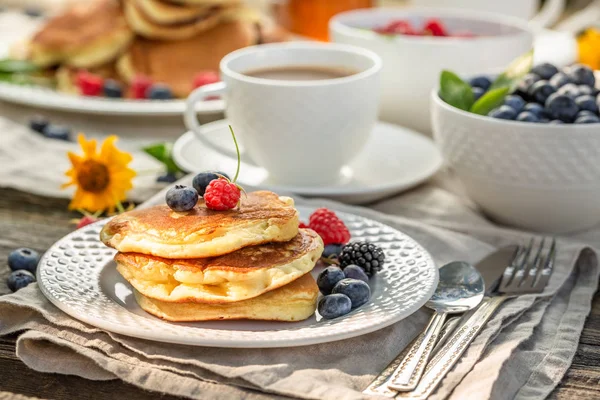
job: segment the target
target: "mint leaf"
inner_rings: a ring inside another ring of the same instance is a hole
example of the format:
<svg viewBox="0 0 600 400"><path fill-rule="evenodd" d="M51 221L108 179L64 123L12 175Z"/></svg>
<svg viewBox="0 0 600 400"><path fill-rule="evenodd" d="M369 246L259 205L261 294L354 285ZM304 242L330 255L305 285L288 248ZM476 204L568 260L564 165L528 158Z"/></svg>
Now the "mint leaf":
<svg viewBox="0 0 600 400"><path fill-rule="evenodd" d="M470 112L481 115L486 115L493 109L498 107L504 103L505 98L509 92L509 87L503 87L501 88L493 89L489 90L480 98L474 103L470 110Z"/></svg>
<svg viewBox="0 0 600 400"><path fill-rule="evenodd" d="M28 61L22 60L10 59L8 58L0 60L0 72L5 73L29 73L33 72L38 71L38 67L34 64Z"/></svg>
<svg viewBox="0 0 600 400"><path fill-rule="evenodd" d="M534 51L533 49L528 52L520 56L512 62L502 74L500 74L492 84L489 90L506 87L508 87L510 92L513 92L517 87L522 78L531 70L533 63L534 55Z"/></svg>
<svg viewBox="0 0 600 400"><path fill-rule="evenodd" d="M173 160L172 155L172 144L167 142L163 142L147 146L143 148L144 153L145 152L165 165L168 173L172 173L183 172L176 164Z"/></svg>
<svg viewBox="0 0 600 400"><path fill-rule="evenodd" d="M441 72L440 81L440 89L439 96L447 103L462 110L469 111L473 105L474 101L474 97L471 86L465 82L458 76L452 72L445 70Z"/></svg>

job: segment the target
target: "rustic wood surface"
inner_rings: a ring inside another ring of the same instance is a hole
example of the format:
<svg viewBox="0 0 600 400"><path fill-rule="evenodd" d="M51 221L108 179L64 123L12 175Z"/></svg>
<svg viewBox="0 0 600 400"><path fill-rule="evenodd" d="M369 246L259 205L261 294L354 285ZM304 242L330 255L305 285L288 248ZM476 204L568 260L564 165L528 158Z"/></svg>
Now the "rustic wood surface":
<svg viewBox="0 0 600 400"><path fill-rule="evenodd" d="M15 336L0 338L0 392L6 392L41 398L56 399L111 399L117 398L128 399L156 399L171 400L175 397L148 392L117 380L112 381L96 382L73 376L39 373L29 369L15 355ZM30 247L42 252L57 240L72 230L73 226L69 221L77 215L67 212L67 200L50 199L6 189L0 189L0 264L0 268L4 268L4 261L12 249L25 246ZM550 399L572 399L583 400L600 399L600 295L595 295L593 308L581 336L579 348L572 365L560 386L551 395ZM0 398L7 398L5 393L0 393Z"/></svg>

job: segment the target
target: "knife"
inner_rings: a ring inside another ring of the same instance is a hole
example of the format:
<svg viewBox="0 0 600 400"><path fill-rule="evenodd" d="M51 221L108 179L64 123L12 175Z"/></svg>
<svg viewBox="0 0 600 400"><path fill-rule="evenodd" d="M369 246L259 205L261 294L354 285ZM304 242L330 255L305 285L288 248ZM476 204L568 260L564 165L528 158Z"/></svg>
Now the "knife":
<svg viewBox="0 0 600 400"><path fill-rule="evenodd" d="M477 269L482 276L486 287L486 294L490 292L498 283L505 268L512 258L517 248L517 245L502 248L494 252L487 256L475 265ZM379 374L363 392L364 394L377 395L384 397L393 398L398 392L387 388L387 384L390 379L393 372L405 356L407 351L412 346L412 342L393 360L383 372ZM442 340L449 337L456 330L455 326L462 325L463 321L450 320L444 326L443 330L445 331ZM436 358L437 350L432 353L432 360ZM439 344L435 349L442 349Z"/></svg>

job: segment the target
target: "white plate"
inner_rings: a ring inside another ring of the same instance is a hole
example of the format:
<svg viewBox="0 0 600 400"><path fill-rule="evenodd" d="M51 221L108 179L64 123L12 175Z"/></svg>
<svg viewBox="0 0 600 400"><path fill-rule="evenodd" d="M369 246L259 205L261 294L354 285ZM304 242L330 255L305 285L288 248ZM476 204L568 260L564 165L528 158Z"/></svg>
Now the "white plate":
<svg viewBox="0 0 600 400"><path fill-rule="evenodd" d="M370 202L387 197L420 184L436 173L442 165L442 157L432 140L411 130L395 125L379 122L375 127L369 141L359 156L342 171L343 177L339 183L324 187L301 187L275 183L270 181L266 170L258 166L246 163L242 164L238 180L240 184L264 188L277 192L294 193L306 196L328 197L340 201L357 204ZM199 172L209 170L217 170L232 174L236 168L237 160L222 155L203 145L191 132L187 132L176 141L173 150L174 160L181 168L190 172ZM215 143L225 148L233 146L226 119L204 125L206 131ZM307 154L307 162L310 162L310 154Z"/></svg>
<svg viewBox="0 0 600 400"><path fill-rule="evenodd" d="M0 82L0 100L23 105L47 109L90 114L119 115L148 115L155 116L182 115L185 109L185 100L138 100L114 99L99 97L88 97L63 93L51 89L38 86L22 86L8 83ZM224 112L224 100L213 100L197 103L197 113L206 114Z"/></svg>
<svg viewBox="0 0 600 400"><path fill-rule="evenodd" d="M136 303L130 286L116 271L112 258L115 252L99 241L99 233L106 220L88 226L68 235L53 245L42 257L37 273L38 283L44 295L61 310L79 320L105 330L129 336L163 342L203 346L257 348L300 346L346 339L378 330L404 319L422 307L434 292L438 279L437 269L429 254L410 237L383 224L358 216L342 213L338 213L348 226L354 240L370 240L383 248L386 255L385 267L371 281L372 298L368 303L347 315L334 320L324 320L316 314L307 320L298 322L223 321L188 323L170 323L145 313ZM314 209L298 207L301 215L305 220ZM320 268L312 273L318 273Z"/></svg>

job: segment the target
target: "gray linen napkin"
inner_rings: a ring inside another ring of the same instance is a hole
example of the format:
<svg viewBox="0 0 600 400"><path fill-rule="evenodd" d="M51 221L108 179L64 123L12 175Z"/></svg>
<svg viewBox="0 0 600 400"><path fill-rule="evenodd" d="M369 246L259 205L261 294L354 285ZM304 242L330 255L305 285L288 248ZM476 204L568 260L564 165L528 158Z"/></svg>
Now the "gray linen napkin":
<svg viewBox="0 0 600 400"><path fill-rule="evenodd" d="M295 348L269 349L227 349L183 346L157 343L105 332L72 319L49 304L34 284L18 293L0 297L0 335L25 330L17 341L17 355L30 367L41 371L79 375L91 379L109 379L118 378L146 389L198 399L289 397L309 399L363 399L361 391L412 339L424 326L429 315L425 309L394 325L361 337L325 344ZM506 303L477 338L461 360L432 397L436 399L541 399L546 397L558 383L572 361L597 282L599 272L595 252L584 243L585 234L578 234L578 240L560 238L555 272L546 291L540 296L526 296ZM443 179L408 193L366 208L347 206L324 200L297 200L298 204L325 206L366 216L390 225L407 233L423 244L433 256L438 265L457 259L475 262L497 247L528 240L529 234L495 226L481 216L457 191L451 179ZM164 191L143 205L162 203ZM595 237L598 232L592 231L588 237Z"/></svg>

